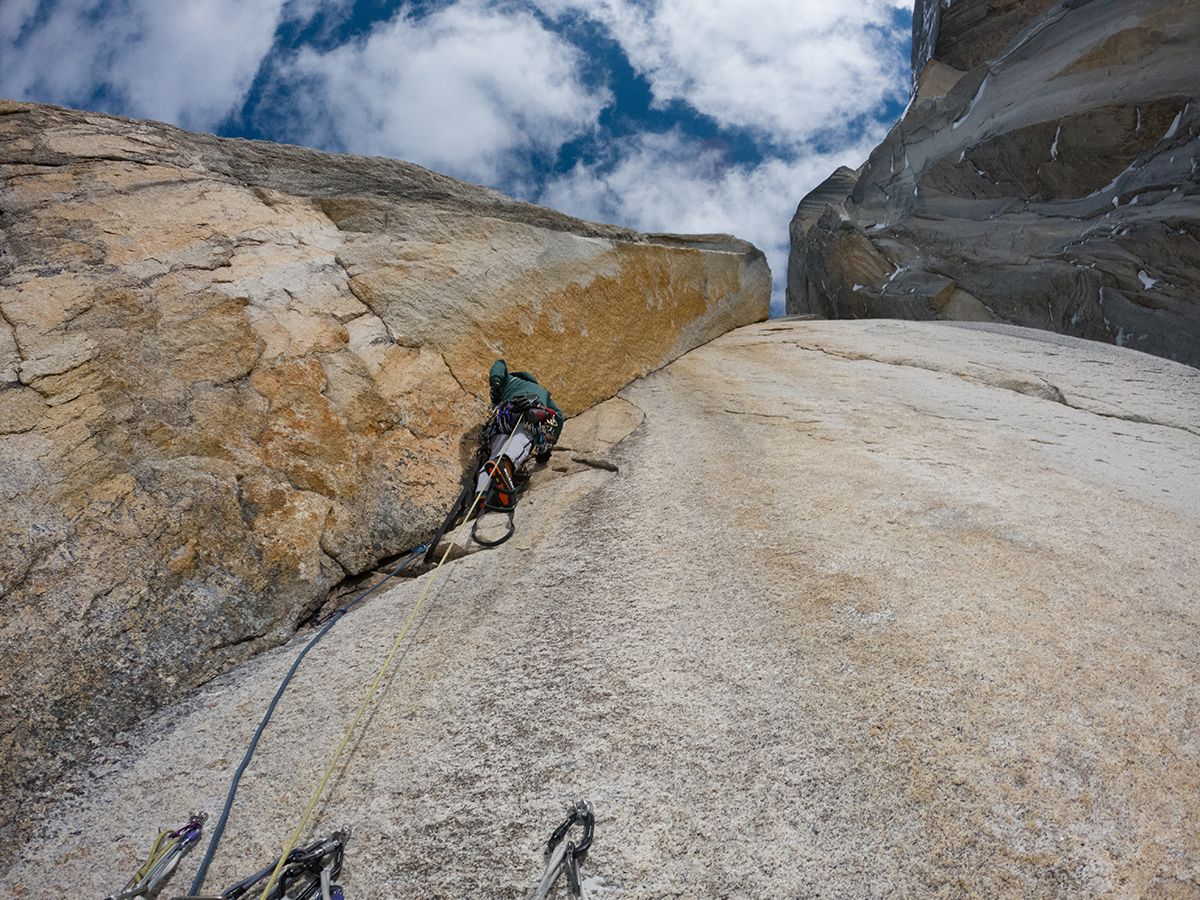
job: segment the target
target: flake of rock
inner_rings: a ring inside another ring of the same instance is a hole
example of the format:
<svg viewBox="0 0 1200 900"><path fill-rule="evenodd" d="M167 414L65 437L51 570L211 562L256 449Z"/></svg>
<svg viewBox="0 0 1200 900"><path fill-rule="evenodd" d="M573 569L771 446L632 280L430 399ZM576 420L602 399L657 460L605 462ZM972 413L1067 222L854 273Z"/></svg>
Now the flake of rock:
<svg viewBox="0 0 1200 900"><path fill-rule="evenodd" d="M0 777L7 801L0 813L0 869L6 828L23 797L50 788L89 748L263 649L283 643L326 602L331 586L427 539L453 498L469 453L464 438L485 416L486 368L497 355L538 374L568 414L578 413L710 338L767 315L771 278L761 252L731 236L652 236L568 217L404 163L194 134L158 124L5 101L0 106L0 455L0 593Z"/></svg>

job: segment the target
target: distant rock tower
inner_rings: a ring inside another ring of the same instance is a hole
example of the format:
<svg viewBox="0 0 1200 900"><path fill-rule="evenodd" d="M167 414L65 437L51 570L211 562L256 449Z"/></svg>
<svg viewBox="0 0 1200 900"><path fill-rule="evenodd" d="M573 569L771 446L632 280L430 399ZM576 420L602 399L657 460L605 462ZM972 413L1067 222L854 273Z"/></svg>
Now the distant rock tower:
<svg viewBox="0 0 1200 900"><path fill-rule="evenodd" d="M1193 5L1169 0L917 0L914 13L913 58L914 97L903 117L859 171L841 170L802 200L791 225L787 311L845 318L882 317L987 321L1035 327L1125 346L1200 366L1200 20Z"/></svg>

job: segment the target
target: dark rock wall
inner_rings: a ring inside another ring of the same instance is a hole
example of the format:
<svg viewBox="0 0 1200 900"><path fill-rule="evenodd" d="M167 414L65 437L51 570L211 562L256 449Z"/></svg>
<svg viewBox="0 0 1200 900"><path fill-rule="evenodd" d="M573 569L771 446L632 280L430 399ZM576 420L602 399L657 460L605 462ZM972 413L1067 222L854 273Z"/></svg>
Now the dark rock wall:
<svg viewBox="0 0 1200 900"><path fill-rule="evenodd" d="M846 167L841 167L800 203L790 223L790 233L792 246L799 249L793 253L805 254L807 245L805 239L829 205L841 206L848 197L858 179L858 173ZM801 261L799 265L789 265L787 290L789 299L789 312L835 318L836 310L827 301L829 296L821 287L810 283L810 268Z"/></svg>
<svg viewBox="0 0 1200 900"><path fill-rule="evenodd" d="M915 0L914 12L912 52L912 68L915 79L924 67L936 54L936 44L941 17L943 0Z"/></svg>
<svg viewBox="0 0 1200 900"><path fill-rule="evenodd" d="M906 114L870 158L853 184L826 182L801 203L806 229L793 227L787 310L843 317L877 316L998 321L1041 328L1128 346L1195 365L1200 364L1200 162L1200 21L1195 6L1162 0L1068 0L1043 11L1047 3L960 2L931 16L924 2L917 5L914 42L936 40L937 78L921 77L922 87ZM990 54L991 62L972 66L980 53Z"/></svg>
<svg viewBox="0 0 1200 900"><path fill-rule="evenodd" d="M1058 0L958 0L942 10L934 56L942 62L964 71L998 58L1022 30L1051 7L1057 5Z"/></svg>
<svg viewBox="0 0 1200 900"><path fill-rule="evenodd" d="M1060 0L915 0L912 59L914 83L930 59L937 59L946 64L965 71L999 57L1016 35Z"/></svg>

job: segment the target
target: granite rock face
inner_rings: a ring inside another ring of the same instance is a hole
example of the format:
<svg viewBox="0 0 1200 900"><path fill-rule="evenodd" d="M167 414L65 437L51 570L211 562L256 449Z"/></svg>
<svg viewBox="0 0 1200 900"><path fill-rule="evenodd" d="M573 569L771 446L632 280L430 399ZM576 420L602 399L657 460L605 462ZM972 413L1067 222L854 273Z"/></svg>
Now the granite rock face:
<svg viewBox="0 0 1200 900"><path fill-rule="evenodd" d="M399 668L318 815L313 835L353 824L345 877L348 897L527 898L543 869L543 843L569 798L591 798L599 821L583 871L598 898L1195 897L1200 885L1200 605L1200 370L1122 348L1009 326L887 321L769 322L731 332L622 391L610 414L563 436L566 445L616 464L536 486L519 510L514 541L453 563L437 586ZM103 897L134 868L157 824L220 807L230 772L298 644L250 660L96 755L78 790L39 816L45 828L0 869L0 896ZM208 886L213 894L278 854L380 659L426 584L409 581L355 610L303 664L245 781ZM164 896L181 894L199 859L192 855Z"/></svg>
<svg viewBox="0 0 1200 900"><path fill-rule="evenodd" d="M539 374L568 413L579 412L695 346L767 314L771 279L761 252L727 236L650 236L573 219L400 162L330 155L293 147L219 139L150 123L7 102L0 104L0 494L0 777L8 801L37 788L100 741L257 651L286 640L340 580L423 540L455 492L468 451L462 437L483 418L487 366L496 355Z"/></svg>
<svg viewBox="0 0 1200 900"><path fill-rule="evenodd" d="M1046 329L1127 346L1195 365L1200 363L1200 20L1192 6L1162 0L1131 0L1119 3L1065 0L1051 5L1041 2L995 3L920 4L915 21L914 61L932 55L916 74L917 91L907 113L866 163L851 189L831 197L826 184L801 205L812 225L793 236L787 310L829 317L940 318L1002 322Z"/></svg>

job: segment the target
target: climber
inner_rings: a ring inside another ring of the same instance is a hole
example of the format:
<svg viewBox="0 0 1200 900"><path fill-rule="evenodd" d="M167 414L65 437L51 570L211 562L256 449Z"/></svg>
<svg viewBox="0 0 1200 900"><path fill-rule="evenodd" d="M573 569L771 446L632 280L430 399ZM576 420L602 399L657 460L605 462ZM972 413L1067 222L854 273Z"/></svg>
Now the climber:
<svg viewBox="0 0 1200 900"><path fill-rule="evenodd" d="M491 477L493 497L500 507L511 508L515 501L518 473L532 453L540 464L547 462L563 428L564 416L545 389L531 373L520 371L510 373L504 359L494 361L489 372L490 399L495 411L483 438L491 442L489 458L480 471L476 491L485 492Z"/></svg>

